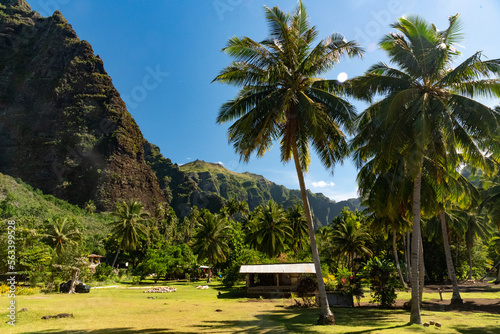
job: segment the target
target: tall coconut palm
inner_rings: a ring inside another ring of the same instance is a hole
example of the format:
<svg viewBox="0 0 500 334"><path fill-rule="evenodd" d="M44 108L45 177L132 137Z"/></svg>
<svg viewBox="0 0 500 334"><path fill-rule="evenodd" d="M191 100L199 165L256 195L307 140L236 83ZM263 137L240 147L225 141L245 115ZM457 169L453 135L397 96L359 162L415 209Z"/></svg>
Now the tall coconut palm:
<svg viewBox="0 0 500 334"><path fill-rule="evenodd" d="M72 245L77 245L82 239L82 235L80 231L74 225L69 222L67 217L63 217L61 218L56 218L53 224L49 228L45 236L49 241L49 245L53 247L57 254L61 254L65 247Z"/></svg>
<svg viewBox="0 0 500 334"><path fill-rule="evenodd" d="M371 236L361 226L362 215L357 209L354 213L346 209L344 209L341 216L337 216L341 219L335 219L330 234L330 245L334 248L333 253L338 255L340 258L344 257L346 265L352 272L354 268L354 259L356 255L365 255L372 256L373 254L371 250L366 245L367 242L371 240Z"/></svg>
<svg viewBox="0 0 500 334"><path fill-rule="evenodd" d="M121 250L136 250L140 237L147 234L147 228L146 223L149 216L148 212L144 211L143 206L139 201L131 200L128 202L123 201L117 203L112 214L118 219L116 221L111 223L112 230L111 233L113 238L117 239L119 243L117 252L112 264L113 268L118 258L118 256Z"/></svg>
<svg viewBox="0 0 500 334"><path fill-rule="evenodd" d="M215 214L209 212L205 212L200 217L198 221L198 226L193 245L193 252L198 255L198 260L202 261L206 259L211 266L226 261L229 252L228 237L230 236L231 226L223 215ZM211 282L211 270L209 270L208 282Z"/></svg>
<svg viewBox="0 0 500 334"><path fill-rule="evenodd" d="M391 26L398 31L385 35L379 46L386 52L395 68L382 63L372 66L365 75L353 80L357 96L369 100L378 93L383 97L364 111L359 120L359 132L354 141L354 145L357 149L356 160L360 165L374 156L378 157L374 170L385 172L399 159L403 158L410 177L413 182L412 208L413 232L411 256L412 273L411 277L412 295L410 323L421 324L419 286L420 215L422 168L425 157L430 157L443 166L456 166L461 152L467 161L480 165L486 164L484 150L498 151L495 133L499 123L499 113L473 99L480 96L500 95L500 81L496 78L500 70L500 59L483 61L481 52L476 53L454 68L453 61L460 54L453 45L461 38L458 14L449 18L449 27L439 31L435 26L418 17L403 17Z"/></svg>
<svg viewBox="0 0 500 334"><path fill-rule="evenodd" d="M472 249L477 239L487 240L491 237L492 231L488 219L477 214L477 208L471 208L468 210L459 210L455 211L453 216L454 220L453 224L455 228L461 235L465 242L467 250L469 263L469 268L468 279L471 280L472 278L473 265L472 258Z"/></svg>
<svg viewBox="0 0 500 334"><path fill-rule="evenodd" d="M248 234L249 243L256 249L266 254L272 258L277 256L286 251L287 240L292 239L293 231L290 226L283 208L272 200L270 200L266 205L258 207L252 221L252 225L251 230Z"/></svg>
<svg viewBox="0 0 500 334"><path fill-rule="evenodd" d="M222 106L217 119L217 123L235 122L229 127L228 134L229 141L244 161L248 161L254 152L260 158L269 150L275 140L280 140L281 156L282 161L287 162L293 158L297 174L307 221L311 247L319 287L321 311L319 323L334 323L334 317L328 305L317 248L312 217L307 196L303 173L308 170L310 162L310 145L314 147L325 167L331 168L346 155L348 147L342 128L350 129L355 115L354 107L335 93L343 90L342 85L334 80L324 80L317 78L330 69L345 56L360 56L362 51L355 42L347 42L341 34L333 34L317 44L313 45L318 33L314 27L310 25L305 7L300 1L295 11L290 14L285 13L277 7L265 9L265 15L270 27L270 37L259 43L247 37L230 39L224 52L237 60L221 71L214 81L242 87L237 96Z"/></svg>
<svg viewBox="0 0 500 334"><path fill-rule="evenodd" d="M305 216L303 208L301 205L298 204L292 207L291 207L286 210L286 216L289 225L292 231L292 237L289 243L289 248L293 251L296 256L299 251L305 250L304 249L307 245L308 233L307 220Z"/></svg>
<svg viewBox="0 0 500 334"><path fill-rule="evenodd" d="M428 215L437 217L434 219L430 219L427 224L427 230L437 225L432 223L438 221L440 226L440 233L430 233L430 235L437 234L441 235L443 239L444 252L447 266L448 277L452 283L453 290L451 300L451 305L461 305L463 302L459 290L457 277L451 253L450 242L450 237L451 233L448 222L450 222L449 207L451 202L453 207L467 210L472 207L479 195L476 188L452 166L445 168L436 164L427 164L426 168L427 174L424 180L428 184L425 192L427 200L427 206L433 207Z"/></svg>

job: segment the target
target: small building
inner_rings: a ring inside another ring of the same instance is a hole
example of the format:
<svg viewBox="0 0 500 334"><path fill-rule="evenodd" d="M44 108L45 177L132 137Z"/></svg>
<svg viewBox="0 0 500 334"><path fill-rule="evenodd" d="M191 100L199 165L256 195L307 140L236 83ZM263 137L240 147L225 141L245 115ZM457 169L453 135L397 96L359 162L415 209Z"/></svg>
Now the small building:
<svg viewBox="0 0 500 334"><path fill-rule="evenodd" d="M94 254L90 254L88 257L89 261L89 265L90 271L91 273L95 273L96 269L97 266L101 264L101 258L105 258L106 257Z"/></svg>
<svg viewBox="0 0 500 334"><path fill-rule="evenodd" d="M268 264L246 265L242 265L240 269L240 274L246 274L246 288L247 296L252 297L259 297L280 298L290 296L291 292L296 291L300 278L307 274L316 274L315 268L313 263L288 263L284 264Z"/></svg>

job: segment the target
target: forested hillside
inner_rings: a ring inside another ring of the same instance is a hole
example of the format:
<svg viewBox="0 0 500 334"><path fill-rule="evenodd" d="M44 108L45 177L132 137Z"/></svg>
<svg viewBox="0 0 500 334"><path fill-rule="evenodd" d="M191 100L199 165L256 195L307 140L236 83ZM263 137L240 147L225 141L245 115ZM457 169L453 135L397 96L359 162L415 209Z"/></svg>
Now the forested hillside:
<svg viewBox="0 0 500 334"><path fill-rule="evenodd" d="M213 212L217 212L223 207L225 202L231 198L247 202L250 210L254 210L257 206L265 204L268 200L272 200L286 208L302 203L299 190L291 190L270 181L259 175L246 172L242 173L232 172L221 165L198 160L181 166L172 163L170 159L163 157L158 147L150 143L146 143L144 148L146 160L156 174L165 195L178 216L183 217L187 215L194 204L201 209L206 208ZM327 225L334 217L339 215L344 206L354 210L360 207L360 199L351 199L339 202L334 202L322 194L308 192L310 203L315 219L316 228Z"/></svg>

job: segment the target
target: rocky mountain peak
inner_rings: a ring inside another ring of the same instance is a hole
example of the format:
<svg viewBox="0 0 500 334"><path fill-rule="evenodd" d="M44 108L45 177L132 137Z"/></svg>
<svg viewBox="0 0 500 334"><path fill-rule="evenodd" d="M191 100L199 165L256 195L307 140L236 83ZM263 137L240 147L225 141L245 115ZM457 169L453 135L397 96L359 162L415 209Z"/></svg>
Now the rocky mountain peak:
<svg viewBox="0 0 500 334"><path fill-rule="evenodd" d="M26 11L31 11L31 8L29 4L24 0L0 0L0 4L1 4L7 7L16 7L19 9Z"/></svg>

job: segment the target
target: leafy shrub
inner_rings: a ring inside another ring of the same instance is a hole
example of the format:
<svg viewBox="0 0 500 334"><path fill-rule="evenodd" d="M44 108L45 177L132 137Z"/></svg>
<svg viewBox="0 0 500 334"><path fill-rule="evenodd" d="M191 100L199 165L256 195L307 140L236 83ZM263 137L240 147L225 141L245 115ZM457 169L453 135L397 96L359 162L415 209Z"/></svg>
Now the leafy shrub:
<svg viewBox="0 0 500 334"><path fill-rule="evenodd" d="M224 286L229 288L234 286L238 281L242 279L242 276L239 272L240 266L236 264L231 266L224 270L223 275L222 283Z"/></svg>
<svg viewBox="0 0 500 334"><path fill-rule="evenodd" d="M114 278L115 276L114 268L107 264L103 263L96 267L96 271L93 275L93 280L100 282L105 282Z"/></svg>
<svg viewBox="0 0 500 334"><path fill-rule="evenodd" d="M372 299L369 303L380 303L382 307L390 307L395 303L397 296L395 291L399 284L399 282L395 266L391 261L385 259L381 260L375 256L374 258L368 261L365 266L370 284Z"/></svg>
<svg viewBox="0 0 500 334"><path fill-rule="evenodd" d="M297 288L297 295L301 298L302 298L305 306L312 306L315 304L314 300L316 291L318 290L318 286L317 281L310 276L304 276L299 282Z"/></svg>
<svg viewBox="0 0 500 334"><path fill-rule="evenodd" d="M362 297L363 295L360 278L354 274L346 268L342 268L337 271L337 276L329 275L324 279L326 288L328 291L332 291L339 294L352 295L358 297Z"/></svg>

